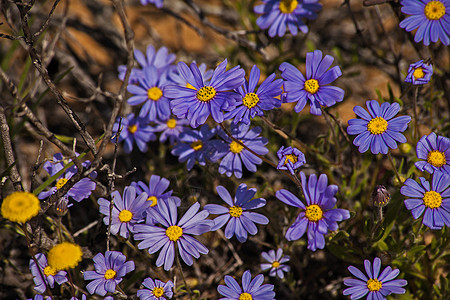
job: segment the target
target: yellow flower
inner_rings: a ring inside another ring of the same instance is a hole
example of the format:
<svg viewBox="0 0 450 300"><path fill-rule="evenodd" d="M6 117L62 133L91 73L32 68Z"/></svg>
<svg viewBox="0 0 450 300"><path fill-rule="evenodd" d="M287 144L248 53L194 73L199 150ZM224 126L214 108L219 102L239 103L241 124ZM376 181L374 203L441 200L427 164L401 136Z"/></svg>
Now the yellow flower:
<svg viewBox="0 0 450 300"><path fill-rule="evenodd" d="M82 259L82 253L81 248L79 245L68 242L64 242L59 244L58 244L51 249L48 253L48 264L57 270L67 269L76 267Z"/></svg>
<svg viewBox="0 0 450 300"><path fill-rule="evenodd" d="M3 217L11 221L16 222L23 223L29 220L38 214L40 209L40 202L36 196L33 193L17 191L7 196L3 201L1 208L1 212Z"/></svg>

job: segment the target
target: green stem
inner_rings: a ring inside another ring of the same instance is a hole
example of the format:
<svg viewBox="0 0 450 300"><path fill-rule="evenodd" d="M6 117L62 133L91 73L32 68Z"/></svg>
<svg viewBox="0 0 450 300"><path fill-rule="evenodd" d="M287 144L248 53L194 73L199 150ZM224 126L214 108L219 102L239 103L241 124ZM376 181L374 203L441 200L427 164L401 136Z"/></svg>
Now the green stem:
<svg viewBox="0 0 450 300"><path fill-rule="evenodd" d="M401 178L393 161L390 150L389 150L387 154L390 162L395 174L397 179L399 183L400 184L404 183L403 182Z"/></svg>
<svg viewBox="0 0 450 300"><path fill-rule="evenodd" d="M193 300L193 295L191 290L187 283L185 278L184 275L181 264L179 257L179 255L177 255L178 246L176 242L175 245L175 251L176 263L178 268L180 272L181 277L188 293L191 300L192 298Z"/></svg>
<svg viewBox="0 0 450 300"><path fill-rule="evenodd" d="M413 125L414 123L413 139L413 143L416 145L419 134L418 130L417 113L417 102L418 94L419 86L415 87L413 102L413 108L414 120Z"/></svg>

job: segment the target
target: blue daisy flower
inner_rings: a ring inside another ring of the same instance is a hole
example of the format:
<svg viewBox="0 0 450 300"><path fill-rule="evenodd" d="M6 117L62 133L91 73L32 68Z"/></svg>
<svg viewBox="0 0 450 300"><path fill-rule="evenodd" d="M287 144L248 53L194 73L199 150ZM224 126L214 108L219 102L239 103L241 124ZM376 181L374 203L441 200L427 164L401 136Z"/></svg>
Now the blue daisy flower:
<svg viewBox="0 0 450 300"><path fill-rule="evenodd" d="M141 4L144 5L150 4L150 3L155 5L158 8L162 8L163 4L163 1L165 0L140 0Z"/></svg>
<svg viewBox="0 0 450 300"><path fill-rule="evenodd" d="M441 229L444 225L450 228L450 176L441 172L437 171L433 173L432 184L430 184L424 177L419 177L420 183L419 185L414 179L407 179L400 191L404 196L410 197L410 199L406 199L404 203L407 209L410 210L415 220L423 214L423 224L432 229Z"/></svg>
<svg viewBox="0 0 450 300"><path fill-rule="evenodd" d="M182 132L184 132L189 124L189 121L185 119L179 119L176 117L170 117L168 120L164 121L157 119L153 128L153 132L161 132L159 140L164 143L168 138L170 145L174 145L175 143L179 141L179 137Z"/></svg>
<svg viewBox="0 0 450 300"><path fill-rule="evenodd" d="M347 129L348 134L353 135L357 135L353 142L354 146L359 146L359 152L364 153L370 148L372 153L376 154L380 153L387 154L389 149L396 149L397 145L396 141L403 144L407 141L405 136L400 133L406 130L411 119L410 115L393 118L400 111L400 105L397 103L390 104L386 102L382 103L381 108L377 100L370 100L366 102L369 113L360 106L355 106L353 110L361 119L352 119L348 121L349 125Z"/></svg>
<svg viewBox="0 0 450 300"><path fill-rule="evenodd" d="M304 18L312 20L317 19L317 12L321 10L322 5L318 3L318 0L262 0L263 4L254 7L254 12L258 14L263 14L256 20L256 24L262 29L266 29L269 28L268 36L273 37L277 35L280 37L284 36L287 26L292 35L297 35L299 29L304 33L308 33L308 28L302 20Z"/></svg>
<svg viewBox="0 0 450 300"><path fill-rule="evenodd" d="M154 209L158 209L158 202L171 198L175 202L177 206L181 206L181 199L175 196L172 196L173 190L166 191L170 183L168 179L153 174L150 178L148 185L141 181L137 182L132 182L131 186L135 187L138 195L142 193L146 193L148 197L147 200L151 203L147 210ZM154 224L156 220L153 220L149 214L146 214L146 224Z"/></svg>
<svg viewBox="0 0 450 300"><path fill-rule="evenodd" d="M84 199L88 198L95 189L97 184L89 178L85 177L73 185L69 190L63 197L69 198L68 197L80 203ZM59 189L63 187L71 177L77 173L78 168L74 165L66 169L64 173L57 179L55 186L46 191L39 193L38 198L40 199L44 199L50 196L55 193ZM58 153L53 156L53 161L48 161L44 163L43 168L47 171L50 176L53 176L63 169L65 165L71 162L71 160L64 160L62 153ZM87 160L81 164L85 168L90 167L90 161ZM97 172L93 171L90 175L91 178L96 178Z"/></svg>
<svg viewBox="0 0 450 300"><path fill-rule="evenodd" d="M295 171L307 162L304 154L298 149L294 147L289 147L285 148L284 146L280 146L282 147L277 151L277 155L279 160L279 162L277 166L277 169L283 170L287 170L293 175L295 175Z"/></svg>
<svg viewBox="0 0 450 300"><path fill-rule="evenodd" d="M283 250L280 248L278 248L276 254L274 250L270 250L267 254L267 252L263 252L261 253L263 258L270 263L264 263L260 265L260 266L263 271L266 270L270 269L269 274L269 276L273 277L277 276L281 279L285 278L284 277L284 272L289 272L290 270L290 266L283 264L290 260L290 256L283 256Z"/></svg>
<svg viewBox="0 0 450 300"><path fill-rule="evenodd" d="M164 92L164 88L169 83L166 73L158 74L158 70L152 65L144 66L143 72L143 76L138 78L139 84L137 85L128 85L127 90L134 95L127 100L128 104L133 105L138 105L144 103L140 110L139 117L152 122L158 118L161 120L166 120L171 116L169 99L167 97Z"/></svg>
<svg viewBox="0 0 450 300"><path fill-rule="evenodd" d="M174 83L179 86L195 89L187 80L178 70L178 68L173 71L169 73L169 79ZM206 64L202 62L198 68L201 74L203 81L205 85L208 85L213 73L213 70L207 68ZM194 60L193 63L197 63Z"/></svg>
<svg viewBox="0 0 450 300"><path fill-rule="evenodd" d="M270 110L274 108L279 108L281 105L281 100L276 98L281 96L283 80L281 79L275 79L275 73L268 76L256 91L256 87L260 78L260 71L256 65L254 65L251 70L248 82L245 82L245 84L237 89L242 98L233 109L225 114L224 119L229 119L234 118L233 123L242 122L246 124L250 124L250 119L252 119L256 116L264 116L264 110Z"/></svg>
<svg viewBox="0 0 450 300"><path fill-rule="evenodd" d="M431 174L437 171L443 172L450 175L450 138L443 136L438 136L434 133L424 136L417 142L416 148L417 158L421 159L421 161L416 162L415 165L418 169L422 171L426 171Z"/></svg>
<svg viewBox="0 0 450 300"><path fill-rule="evenodd" d="M163 282L159 280L154 280L150 278L146 278L142 284L145 288L137 291L137 296L142 300L164 300L172 298L174 285L171 281Z"/></svg>
<svg viewBox="0 0 450 300"><path fill-rule="evenodd" d="M265 225L269 223L269 219L261 214L248 211L265 206L266 200L262 198L252 199L256 193L256 189L252 188L248 189L246 184L240 184L236 191L234 200L229 193L224 187L219 185L216 189L220 197L227 203L229 207L225 207L217 204L208 204L203 208L211 214L219 214L221 215L214 219L214 225L211 230L214 231L220 228L228 222L228 223L225 229L225 237L230 240L234 234L240 243L247 241L247 233L254 235L258 232L257 228L254 223Z"/></svg>
<svg viewBox="0 0 450 300"><path fill-rule="evenodd" d="M325 245L324 235L328 233L328 230L334 231L338 229L337 221L342 221L348 219L350 215L349 211L344 209L338 209L334 208L337 201L335 195L338 189L337 185L328 185L328 179L325 174L321 174L318 179L315 174L310 175L308 182L305 174L300 172L302 187L306 202L306 205L299 199L289 191L283 189L276 192L276 198L289 205L301 208L302 210L294 222L286 232L286 239L290 241L297 240L303 236L307 230L308 240L308 249L315 251L318 249L323 249Z"/></svg>
<svg viewBox="0 0 450 300"><path fill-rule="evenodd" d="M141 222L145 219L143 215L146 210L153 202L147 201L148 195L144 192L137 196L135 187L131 186L126 186L123 193L123 199L118 191L113 191L111 194L114 204L112 211L111 224L111 233L116 234L120 232L121 237L128 238L130 232L132 232L134 224ZM105 225L109 225L110 215L110 201L104 198L98 198L99 212L105 215L103 219Z"/></svg>
<svg viewBox="0 0 450 300"><path fill-rule="evenodd" d="M225 297L218 300L272 300L275 296L275 291L273 293L274 285L268 284L262 284L264 280L264 276L261 274L257 275L252 281L250 270L246 270L242 276L242 289L234 278L228 275L225 276L224 279L226 285L219 285L217 289L219 293Z"/></svg>
<svg viewBox="0 0 450 300"><path fill-rule="evenodd" d="M417 29L414 40L417 44L423 40L424 45L428 46L431 40L433 43L439 40L447 47L450 43L449 35L450 35L450 0L401 0L401 4L402 6L401 11L406 14L411 15L400 22L400 27L405 29L408 32Z"/></svg>
<svg viewBox="0 0 450 300"><path fill-rule="evenodd" d="M152 218L158 222L162 227L156 225L142 224L137 224L134 228L135 232L134 237L135 240L143 240L138 245L138 249L148 249L149 254L153 254L161 249L161 250L155 265L159 267L164 265L164 270L168 271L172 267L175 256L175 242L181 257L185 263L190 266L194 263L192 257L199 258L200 254L206 254L210 251L204 245L190 235L200 235L211 230L214 223L212 220L207 220L209 213L205 210L198 212L201 206L198 202L192 205L186 212L182 218L178 221L177 207L174 201L170 198L165 201L160 202L158 210L152 210L148 211Z"/></svg>
<svg viewBox="0 0 450 300"><path fill-rule="evenodd" d="M139 117L135 117L134 113L130 113L126 118L122 118L122 120L117 119L117 120L113 126L113 135L112 140L116 140L116 135L119 129L119 122L122 129L119 138L119 142L124 141L124 149L125 153L130 153L133 149L133 142L135 142L141 152L146 152L148 148L147 142L156 140L156 136L153 132L152 127L147 124L147 121Z"/></svg>
<svg viewBox="0 0 450 300"><path fill-rule="evenodd" d="M158 70L158 74L160 75L167 72L168 68L170 70L173 65L172 64L176 58L175 54L169 54L168 49L164 47L159 48L157 52L152 45L149 45L146 50L146 56L138 49L134 50L134 55L136 60L140 65L143 69L146 66L154 66ZM133 68L131 72L129 80L129 84L136 84L139 82L139 78L144 76L141 68ZM118 67L119 73L119 79L123 81L125 76L126 70L126 65L122 65ZM162 0L161 1L162 6Z"/></svg>
<svg viewBox="0 0 450 300"><path fill-rule="evenodd" d="M83 274L85 280L94 280L85 286L90 294L97 294L101 296L105 296L107 292L113 293L115 290L117 285L122 281L124 276L135 269L135 265L133 261L126 262L126 256L120 252L116 251L106 251L105 256L101 253L99 253L93 258L95 271L85 271Z"/></svg>
<svg viewBox="0 0 450 300"><path fill-rule="evenodd" d="M216 159L223 158L218 169L220 174L226 174L229 178L233 173L238 178L242 178L242 162L249 171L253 172L257 172L257 165L262 164L262 159L252 153L237 142L233 140L221 129L218 134L224 139L227 144L221 143L216 147L217 151L212 159L214 162ZM247 147L260 155L266 155L269 151L265 146L269 141L265 138L260 136L261 131L261 127L255 127L250 130L250 126L244 123L236 124L231 124L230 132L233 137L243 143Z"/></svg>
<svg viewBox="0 0 450 300"><path fill-rule="evenodd" d="M385 296L392 294L404 294L405 290L403 286L407 285L407 281L403 279L395 279L401 271L397 269L393 270L389 265L380 274L381 262L381 258L375 257L373 264L368 260L364 260L364 265L367 276L357 268L353 266L349 266L348 269L357 279L348 279L344 280L344 284L349 287L343 291L343 295L350 295L352 300L361 298L367 295L366 299L371 300L375 299L382 300L386 300Z"/></svg>
<svg viewBox="0 0 450 300"><path fill-rule="evenodd" d="M406 77L405 82L412 83L413 85L426 84L429 82L433 73L433 69L432 65L427 64L423 62L423 60L417 61L419 62L414 63L409 66L408 73Z"/></svg>
<svg viewBox="0 0 450 300"><path fill-rule="evenodd" d="M282 63L279 68L282 72L281 76L285 79L284 86L284 91L287 93L286 98L286 102L297 102L294 110L299 113L305 106L309 98L311 103L310 108L310 113L316 115L322 115L321 106L329 107L333 105L337 102L342 102L344 95L344 90L338 87L328 85L342 75L339 66L335 66L329 69L334 59L332 56L326 55L322 60L322 53L319 49L306 54L306 79L303 75L296 67L286 62Z"/></svg>
<svg viewBox="0 0 450 300"><path fill-rule="evenodd" d="M211 160L214 154L218 146L214 145L219 145L219 141L209 140L216 135L216 128L210 129L208 125L204 125L198 130L186 130L180 134L180 142L175 145L171 152L173 156L178 156L179 161L182 162L187 161L187 171L191 170L197 160L200 165L205 166L207 158Z"/></svg>
<svg viewBox="0 0 450 300"><path fill-rule="evenodd" d="M46 289L46 282L50 288L53 288L55 282L60 285L63 283L68 281L67 276L66 278L67 272L59 269L59 271L52 267L48 265L48 261L44 254L40 253L36 253L35 257L38 263L39 267L36 264L35 260L31 259L29 263L29 267L33 276L33 280L35 284L34 289L40 293L44 293ZM41 278L43 274L44 278Z"/></svg>
<svg viewBox="0 0 450 300"><path fill-rule="evenodd" d="M178 63L178 71L193 88L174 85L168 85L165 89L165 95L172 99L171 106L173 114L180 118L187 118L190 122L191 126L195 128L205 123L207 118L211 115L216 122L220 123L224 121L223 111L233 107L239 96L232 90L237 88L243 84L245 80L244 70L237 66L225 72L227 62L226 58L214 71L210 82L206 84L200 71L196 63L192 63L190 68L183 62Z"/></svg>

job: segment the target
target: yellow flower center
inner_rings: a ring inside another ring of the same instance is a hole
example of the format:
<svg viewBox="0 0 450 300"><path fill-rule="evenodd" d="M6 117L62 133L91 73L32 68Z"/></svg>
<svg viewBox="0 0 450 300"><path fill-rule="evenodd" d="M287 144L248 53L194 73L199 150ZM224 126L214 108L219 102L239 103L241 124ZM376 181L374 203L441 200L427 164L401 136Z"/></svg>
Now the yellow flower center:
<svg viewBox="0 0 450 300"><path fill-rule="evenodd" d="M56 188L59 189L63 187L68 181L68 179L66 178L62 178L58 180L56 184Z"/></svg>
<svg viewBox="0 0 450 300"><path fill-rule="evenodd" d="M123 223L127 223L128 222L132 219L133 215L133 213L131 211L127 210L122 210L119 214L118 216L120 221Z"/></svg>
<svg viewBox="0 0 450 300"><path fill-rule="evenodd" d="M1 205L1 213L4 218L14 222L18 222L23 223L29 220L38 214L40 209L40 203L38 198L34 194L27 192L22 192L18 191L20 192L15 192L5 197Z"/></svg>
<svg viewBox="0 0 450 300"><path fill-rule="evenodd" d="M243 211L241 207L237 206L232 206L231 208L230 206L229 213L232 217L236 217L237 218L241 216Z"/></svg>
<svg viewBox="0 0 450 300"><path fill-rule="evenodd" d="M44 268L43 272L46 277L51 276L49 275L55 276L57 272L58 271L54 268L50 266L48 266Z"/></svg>
<svg viewBox="0 0 450 300"><path fill-rule="evenodd" d="M286 154L286 158L284 164L285 166L289 161L293 164L294 164L298 161L298 157L296 155L292 154L288 154L287 156Z"/></svg>
<svg viewBox="0 0 450 300"><path fill-rule="evenodd" d="M293 12L298 5L298 1L296 0L281 0L279 6L279 8L282 13L289 14Z"/></svg>
<svg viewBox="0 0 450 300"><path fill-rule="evenodd" d="M170 240L175 242L176 241L182 236L183 232L182 228L178 226L175 225L173 226L168 227L166 231L166 235L169 239Z"/></svg>
<svg viewBox="0 0 450 300"><path fill-rule="evenodd" d="M243 104L250 109L257 105L257 104L260 100L257 94L253 93L248 93L244 96L243 100Z"/></svg>
<svg viewBox="0 0 450 300"><path fill-rule="evenodd" d="M446 158L444 153L437 150L432 150L434 151L430 151L427 156L427 162L436 167L439 168L446 164Z"/></svg>
<svg viewBox="0 0 450 300"><path fill-rule="evenodd" d="M425 75L423 71L423 68L421 67L419 67L415 69L413 73L413 76L416 80L419 79L423 78Z"/></svg>
<svg viewBox="0 0 450 300"><path fill-rule="evenodd" d="M157 205L157 200L158 200L156 196L151 196L147 198L147 201L152 201L152 202L150 206L151 207L153 207Z"/></svg>
<svg viewBox="0 0 450 300"><path fill-rule="evenodd" d="M427 207L432 209L441 207L442 201L442 196L438 193L434 191L428 191L424 194L423 201L424 205Z"/></svg>
<svg viewBox="0 0 450 300"><path fill-rule="evenodd" d="M109 269L105 272L104 277L104 278L108 280L110 279L114 279L116 276L116 271L112 270L113 269Z"/></svg>
<svg viewBox="0 0 450 300"><path fill-rule="evenodd" d="M191 147L196 151L201 150L203 148L203 144L202 141L195 141L191 143Z"/></svg>
<svg viewBox="0 0 450 300"><path fill-rule="evenodd" d="M152 291L153 295L157 298L162 297L164 293L164 289L161 287L155 287Z"/></svg>
<svg viewBox="0 0 450 300"><path fill-rule="evenodd" d="M308 92L312 94L314 94L318 91L319 87L319 84L317 80L315 79L308 79L310 80L306 80L304 84L304 89Z"/></svg>
<svg viewBox="0 0 450 300"><path fill-rule="evenodd" d="M245 292L241 294L240 295L238 299L241 300L253 300L252 296L250 295L252 294L246 293Z"/></svg>
<svg viewBox="0 0 450 300"><path fill-rule="evenodd" d="M370 133L376 135L384 133L387 129L388 125L388 123L384 118L380 117L375 117L377 118L373 118L367 125L367 128Z"/></svg>
<svg viewBox="0 0 450 300"><path fill-rule="evenodd" d="M382 287L382 283L376 279L369 279L367 282L367 287L369 290L370 291L379 291Z"/></svg>
<svg viewBox="0 0 450 300"><path fill-rule="evenodd" d="M196 96L199 101L203 102L207 102L214 98L214 97L216 94L216 90L211 86L204 86L197 91Z"/></svg>
<svg viewBox="0 0 450 300"><path fill-rule="evenodd" d="M192 89L195 90L197 89L192 85L190 83L186 83L186 88Z"/></svg>
<svg viewBox="0 0 450 300"><path fill-rule="evenodd" d="M153 87L149 89L148 88L147 94L149 99L150 99L154 101L158 101L163 95L163 93L161 89L157 87Z"/></svg>
<svg viewBox="0 0 450 300"><path fill-rule="evenodd" d="M82 253L81 248L79 245L68 242L63 242L58 244L51 249L48 253L48 264L57 270L72 268L76 267L82 259Z"/></svg>
<svg viewBox="0 0 450 300"><path fill-rule="evenodd" d="M277 261L275 261L272 263L272 267L274 268L278 268L280 265L281 264Z"/></svg>
<svg viewBox="0 0 450 300"><path fill-rule="evenodd" d="M137 125L130 125L132 126L128 126L128 131L132 134L134 134L137 130L138 129Z"/></svg>
<svg viewBox="0 0 450 300"><path fill-rule="evenodd" d="M308 220L312 222L316 222L322 219L323 215L323 211L322 210L318 205L314 204L306 207L305 216Z"/></svg>
<svg viewBox="0 0 450 300"><path fill-rule="evenodd" d="M424 13L427 19L432 20L438 20L444 16L446 12L446 9L444 5L441 1L431 1L425 5Z"/></svg>
<svg viewBox="0 0 450 300"><path fill-rule="evenodd" d="M235 141L232 141L230 144L230 151L236 154L241 152L242 151L244 147L242 145Z"/></svg>
<svg viewBox="0 0 450 300"><path fill-rule="evenodd" d="M177 124L177 123L176 119L169 119L166 123L167 127L171 129L175 128Z"/></svg>

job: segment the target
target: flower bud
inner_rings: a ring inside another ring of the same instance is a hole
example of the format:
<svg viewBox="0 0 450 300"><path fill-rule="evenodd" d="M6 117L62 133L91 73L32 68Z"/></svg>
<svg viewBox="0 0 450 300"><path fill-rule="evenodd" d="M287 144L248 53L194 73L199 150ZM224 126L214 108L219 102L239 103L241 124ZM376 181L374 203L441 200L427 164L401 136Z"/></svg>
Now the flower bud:
<svg viewBox="0 0 450 300"><path fill-rule="evenodd" d="M374 192L372 193L372 197L373 205L376 207L383 207L387 205L389 203L390 199L390 194L387 190L383 185L377 185L375 188Z"/></svg>
<svg viewBox="0 0 450 300"><path fill-rule="evenodd" d="M69 201L70 200L66 197L62 197L56 202L55 207L56 212L59 216L63 216L67 213L67 209L73 204L68 205Z"/></svg>

